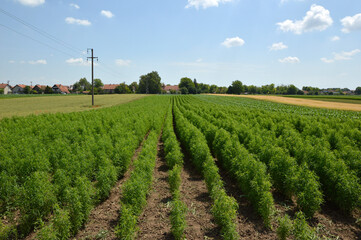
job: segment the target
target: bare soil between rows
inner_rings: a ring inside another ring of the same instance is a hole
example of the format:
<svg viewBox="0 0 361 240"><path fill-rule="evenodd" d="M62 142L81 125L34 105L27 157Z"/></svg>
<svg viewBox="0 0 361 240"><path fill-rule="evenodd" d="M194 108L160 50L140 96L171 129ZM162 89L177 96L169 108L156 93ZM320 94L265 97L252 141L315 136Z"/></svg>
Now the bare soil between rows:
<svg viewBox="0 0 361 240"><path fill-rule="evenodd" d="M298 98L283 97L279 96L257 95L239 95L219 94L210 94L208 95L223 96L242 97L254 99L259 100L263 100L280 103L294 105L312 107L318 108L322 108L338 110L360 111L361 111L361 104L342 103L336 102L331 102L314 100Z"/></svg>
<svg viewBox="0 0 361 240"><path fill-rule="evenodd" d="M170 188L168 182L168 168L165 162L164 157L163 143L159 141L157 148L158 152L156 161L156 165L154 173L154 177L153 181L152 188L147 200L147 205L143 213L140 217L138 221L139 232L138 233L137 239L173 239L170 229L171 229L170 216L170 207L171 195Z"/></svg>

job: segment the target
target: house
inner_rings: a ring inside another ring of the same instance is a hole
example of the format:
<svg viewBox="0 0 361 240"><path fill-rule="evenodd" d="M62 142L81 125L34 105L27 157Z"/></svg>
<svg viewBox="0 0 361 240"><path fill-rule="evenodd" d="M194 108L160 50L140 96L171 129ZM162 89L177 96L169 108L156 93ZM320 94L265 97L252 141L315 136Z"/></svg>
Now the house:
<svg viewBox="0 0 361 240"><path fill-rule="evenodd" d="M25 89L26 85L20 84L15 86L12 88L12 93L15 94L23 94Z"/></svg>
<svg viewBox="0 0 361 240"><path fill-rule="evenodd" d="M11 94L12 92L11 86L8 84L1 83L0 85L0 89L3 89L3 94L7 95L5 94Z"/></svg>
<svg viewBox="0 0 361 240"><path fill-rule="evenodd" d="M54 93L66 94L70 94L69 89L68 87L60 84L55 84L52 88L52 89Z"/></svg>
<svg viewBox="0 0 361 240"><path fill-rule="evenodd" d="M111 94L115 93L115 89L120 85L118 84L106 84L102 87L103 89L104 94Z"/></svg>
<svg viewBox="0 0 361 240"><path fill-rule="evenodd" d="M167 94L169 94L173 92L177 93L179 92L179 88L178 85L170 86L172 85L166 85L168 86L164 86L163 89L163 90L167 92Z"/></svg>
<svg viewBox="0 0 361 240"><path fill-rule="evenodd" d="M38 84L34 86L32 90L37 92L38 93L44 93L45 90L47 86L45 85L40 85Z"/></svg>

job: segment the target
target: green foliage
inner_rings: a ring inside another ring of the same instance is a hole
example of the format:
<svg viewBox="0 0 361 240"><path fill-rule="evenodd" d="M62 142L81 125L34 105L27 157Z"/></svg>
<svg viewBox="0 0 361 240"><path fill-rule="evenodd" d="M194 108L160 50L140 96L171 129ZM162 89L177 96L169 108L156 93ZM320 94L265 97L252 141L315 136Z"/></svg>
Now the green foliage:
<svg viewBox="0 0 361 240"><path fill-rule="evenodd" d="M304 216L302 212L297 212L295 218L294 223L293 234L297 240L308 240L317 239L315 234L314 230L309 227Z"/></svg>
<svg viewBox="0 0 361 240"><path fill-rule="evenodd" d="M153 94L157 94L161 93L161 78L158 73L159 72L154 71L145 75L140 76L139 85L139 91L140 93Z"/></svg>
<svg viewBox="0 0 361 240"><path fill-rule="evenodd" d="M171 211L170 215L171 225L171 230L172 234L176 240L180 240L184 239L184 231L186 227L186 221L185 217L187 212L187 208L185 204L178 199L177 198L171 202Z"/></svg>
<svg viewBox="0 0 361 240"><path fill-rule="evenodd" d="M181 78L179 85L178 85L183 95L184 94L195 94L196 92L196 88L194 83L191 79L187 77L182 77L184 78Z"/></svg>
<svg viewBox="0 0 361 240"><path fill-rule="evenodd" d="M289 235L291 234L292 228L293 227L292 222L288 215L285 215L285 216L281 218L281 217L278 218L279 228L278 226L276 233L277 231L277 235L279 239L280 240L286 240Z"/></svg>
<svg viewBox="0 0 361 240"><path fill-rule="evenodd" d="M135 239L136 232L138 231L137 222L138 216L133 213L132 207L127 205L128 204L121 204L120 217L118 224L115 231L118 238L123 240L131 240Z"/></svg>
<svg viewBox="0 0 361 240"><path fill-rule="evenodd" d="M132 90L128 87L129 86L125 84L125 82L124 82L120 84L118 84L120 85L115 88L115 93L124 94L132 93Z"/></svg>
<svg viewBox="0 0 361 240"><path fill-rule="evenodd" d="M169 171L169 182L170 188L172 192L173 196L179 194L179 188L181 184L181 176L182 166L177 164Z"/></svg>

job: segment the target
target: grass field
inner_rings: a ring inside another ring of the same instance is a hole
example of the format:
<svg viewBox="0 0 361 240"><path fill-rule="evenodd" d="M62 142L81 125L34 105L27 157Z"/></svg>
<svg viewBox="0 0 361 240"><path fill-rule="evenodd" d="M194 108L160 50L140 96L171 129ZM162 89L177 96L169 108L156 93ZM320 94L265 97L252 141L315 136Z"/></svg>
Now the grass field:
<svg viewBox="0 0 361 240"><path fill-rule="evenodd" d="M91 95L72 95L68 96L60 95L54 96L28 97L0 97L0 119L7 117L18 116L24 116L32 114L36 114L64 112L69 112L89 110L92 109L91 102ZM107 107L124 103L129 102L143 97L146 95L132 94L123 95L115 94L110 95L95 95L95 108Z"/></svg>
<svg viewBox="0 0 361 240"><path fill-rule="evenodd" d="M334 95L286 95L283 97L300 98L305 99L309 99L321 101L333 102L346 103L357 104L361 104L361 96L351 96L345 95L347 96L341 95L340 96Z"/></svg>

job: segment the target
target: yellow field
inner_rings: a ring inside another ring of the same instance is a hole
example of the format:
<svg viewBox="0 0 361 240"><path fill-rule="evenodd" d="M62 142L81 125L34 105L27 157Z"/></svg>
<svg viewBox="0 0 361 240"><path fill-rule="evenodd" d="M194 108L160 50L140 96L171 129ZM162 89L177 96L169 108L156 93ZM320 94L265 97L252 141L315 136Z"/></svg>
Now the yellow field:
<svg viewBox="0 0 361 240"><path fill-rule="evenodd" d="M344 103L338 102L333 102L314 100L302 98L294 98L278 96L258 95L239 95L219 94L210 94L219 96L221 95L226 96L241 97L245 97L259 100L263 100L286 104L303 106L321 108L340 110L361 111L361 104Z"/></svg>
<svg viewBox="0 0 361 240"><path fill-rule="evenodd" d="M0 119L7 117L18 116L24 116L32 114L54 113L61 112L68 112L81 111L93 109L91 105L91 95L82 95L62 96L60 95L58 96L25 97L13 98L6 98L0 99ZM109 107L110 106L121 104L145 97L147 95L133 94L112 94L108 95L95 95L95 108Z"/></svg>

